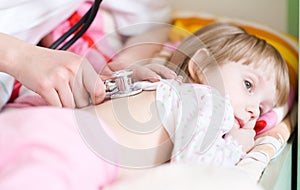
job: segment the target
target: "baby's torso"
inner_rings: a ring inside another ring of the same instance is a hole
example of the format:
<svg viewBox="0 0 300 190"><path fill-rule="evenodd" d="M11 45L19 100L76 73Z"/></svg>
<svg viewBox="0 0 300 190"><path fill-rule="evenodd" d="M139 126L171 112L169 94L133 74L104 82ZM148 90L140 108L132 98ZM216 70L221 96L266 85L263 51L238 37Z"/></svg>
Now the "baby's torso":
<svg viewBox="0 0 300 190"><path fill-rule="evenodd" d="M141 93L130 97L108 100L98 106L87 108L91 112L95 112L97 115L113 132L120 144L136 149L156 149L152 156L158 159L160 164L170 159L176 162L199 161L205 158L207 162L215 162L214 155L218 153L218 158L228 157L228 154L237 153L237 157L233 158L237 160L240 154L239 150L235 150L236 145L229 142L226 149L215 149L226 143L222 137L225 133L229 131L233 125L233 111L228 100L209 87L201 85L189 84L180 84L176 82L168 81L163 81L157 84L156 90L150 91L144 91ZM220 150L225 154L220 156ZM213 155L210 159L206 155ZM232 159L230 156L226 159Z"/></svg>
<svg viewBox="0 0 300 190"><path fill-rule="evenodd" d="M156 91L144 91L141 93L133 96L122 98L107 100L101 104L84 109L98 116L113 133L114 136L121 149L131 150L125 153L127 158L132 156L127 154L135 153L139 155L136 161L141 163L146 167L162 164L170 160L172 148L172 144L168 136L166 131L162 125L157 114L155 102ZM120 161L124 163L128 161Z"/></svg>
<svg viewBox="0 0 300 190"><path fill-rule="evenodd" d="M147 143L147 138L157 139L159 135L162 126L157 115L157 112L155 108L155 99L156 91L143 91L143 92L133 96L126 97L107 100L101 104L87 108L88 111L96 113L98 118L100 118L105 124L111 128L116 135L120 141L128 143L127 146L155 146L155 143ZM135 145L135 143L131 144L130 140L134 140L137 139L142 142Z"/></svg>

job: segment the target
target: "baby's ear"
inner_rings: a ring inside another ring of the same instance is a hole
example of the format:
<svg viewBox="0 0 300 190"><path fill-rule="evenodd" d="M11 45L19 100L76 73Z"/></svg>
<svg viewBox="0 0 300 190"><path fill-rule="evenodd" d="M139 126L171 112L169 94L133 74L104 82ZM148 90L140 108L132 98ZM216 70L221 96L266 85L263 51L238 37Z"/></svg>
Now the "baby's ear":
<svg viewBox="0 0 300 190"><path fill-rule="evenodd" d="M193 55L188 64L188 70L193 81L197 82L201 82L202 81L201 79L203 74L202 72L205 67L208 63L210 59L210 56L208 51L206 48L202 48L198 50L197 50L195 54Z"/></svg>

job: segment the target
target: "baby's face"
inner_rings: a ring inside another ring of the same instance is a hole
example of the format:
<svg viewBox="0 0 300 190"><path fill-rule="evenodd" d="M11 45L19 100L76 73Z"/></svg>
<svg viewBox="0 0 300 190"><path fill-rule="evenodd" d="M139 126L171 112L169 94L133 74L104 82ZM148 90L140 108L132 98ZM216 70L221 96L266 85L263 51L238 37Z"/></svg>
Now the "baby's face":
<svg viewBox="0 0 300 190"><path fill-rule="evenodd" d="M275 80L274 75L268 73L266 74L262 69L256 68L252 65L243 65L242 62L228 62L218 67L220 73L222 77L223 83L222 87L225 92L229 97L234 110L235 122L235 127L249 129L253 129L257 120L260 115L269 111L274 107L276 100L276 91ZM215 86L216 89L221 87ZM207 75L208 77L213 75Z"/></svg>
<svg viewBox="0 0 300 190"><path fill-rule="evenodd" d="M274 107L276 100L276 88L274 75L268 73L266 74L262 69L256 68L252 65L243 65L242 62L228 62L213 69L205 76L209 81L213 81L211 77L215 77L216 72L221 74L223 84L219 84L211 85L220 91L225 93L229 98L234 111L234 125L229 133L237 142L243 146L243 150L247 152L253 147L255 134L254 127L257 120L260 115L269 111ZM215 70L214 69L218 69L218 71Z"/></svg>

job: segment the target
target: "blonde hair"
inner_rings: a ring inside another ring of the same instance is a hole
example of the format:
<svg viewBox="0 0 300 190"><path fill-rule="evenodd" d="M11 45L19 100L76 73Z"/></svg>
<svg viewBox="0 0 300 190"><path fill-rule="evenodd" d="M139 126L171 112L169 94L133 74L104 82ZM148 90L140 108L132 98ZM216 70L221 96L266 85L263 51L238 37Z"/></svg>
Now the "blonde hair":
<svg viewBox="0 0 300 190"><path fill-rule="evenodd" d="M271 74L275 75L276 85L278 95L277 104L279 106L285 104L288 98L290 85L287 65L278 51L264 40L248 33L243 29L234 25L226 23L214 23L208 25L197 31L182 42L180 46L175 51L170 59L170 63L177 66L176 73L182 75L183 71L187 76L191 76L188 70L188 63L198 49L205 48L209 51L212 58L208 64L212 64L212 62L219 64L225 64L229 61L237 62L243 60L246 65L254 65L255 67L259 67L266 71L267 74L271 75ZM202 70L208 65L201 65L203 66Z"/></svg>

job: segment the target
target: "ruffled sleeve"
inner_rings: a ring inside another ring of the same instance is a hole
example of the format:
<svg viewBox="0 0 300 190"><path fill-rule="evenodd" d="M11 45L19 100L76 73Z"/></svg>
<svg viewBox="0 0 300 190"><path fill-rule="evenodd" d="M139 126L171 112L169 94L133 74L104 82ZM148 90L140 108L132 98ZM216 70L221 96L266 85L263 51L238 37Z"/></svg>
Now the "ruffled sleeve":
<svg viewBox="0 0 300 190"><path fill-rule="evenodd" d="M204 85L196 84L181 84L175 81L167 80L169 81L163 81L157 88L157 95L159 115L174 144L174 148L172 154L171 162L203 162L218 165L233 165L239 161L243 153L240 145L231 138L225 139L223 137L233 126L234 119L233 110L227 98L223 96L216 90Z"/></svg>

